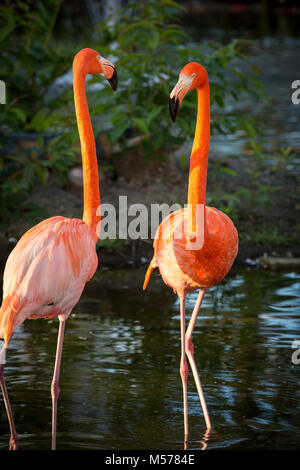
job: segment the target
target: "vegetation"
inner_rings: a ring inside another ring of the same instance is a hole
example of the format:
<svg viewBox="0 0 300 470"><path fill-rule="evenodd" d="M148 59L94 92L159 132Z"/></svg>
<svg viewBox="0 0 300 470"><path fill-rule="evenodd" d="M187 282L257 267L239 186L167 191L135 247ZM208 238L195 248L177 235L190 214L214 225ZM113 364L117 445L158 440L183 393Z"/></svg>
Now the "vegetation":
<svg viewBox="0 0 300 470"><path fill-rule="evenodd" d="M250 44L237 39L224 46L212 41L200 46L193 41L180 22L182 5L172 0L150 0L146 2L133 1L117 12L116 17L100 23L89 36L89 44L115 63L119 73L119 91L113 94L108 87L103 87L100 94L93 85L99 82L97 77L89 81L88 97L93 103L91 110L96 137L100 127L111 147L118 142L123 159L133 150L129 143L131 137L137 137L134 152L139 159L164 161L169 153L191 139L194 131L196 101L193 96L187 96L181 110L181 115L175 127L170 125L167 98L182 66L190 60L200 61L207 69L210 79L212 114L212 132L226 135L240 133L248 138L247 183L242 184L234 167L213 159L209 161L212 189L208 195L209 202L238 220L251 220L253 213L262 217L270 205L273 195L279 192L281 184L271 184L262 177L268 168L262 124L240 111L235 111L242 96L249 96L254 100L266 98L257 68L245 67L247 59L244 52ZM10 224L13 217L27 216L35 221L41 214L40 207L27 203L27 196L32 190L36 181L46 185L51 174L63 184L67 182L68 169L79 162L78 137L74 115L73 95L71 83L57 80L70 70L74 54L74 45L69 41L59 41L56 32L61 0L50 0L46 2L4 1L0 9L0 49L1 79L5 81L7 89L7 105L1 106L0 121L0 217L2 231ZM291 147L278 150L273 159L272 173L287 172L297 156ZM188 157L183 151L180 162L183 169L188 168ZM299 206L300 194L294 194L295 204ZM272 239L279 240L274 231ZM224 186L225 181L232 183ZM228 102L234 102L229 108Z"/></svg>
<svg viewBox="0 0 300 470"><path fill-rule="evenodd" d="M181 5L171 0L153 0L145 2L131 2L118 12L114 21L101 23L97 29L96 45L107 55L115 55L114 60L120 73L120 92L113 95L106 89L102 90L101 101L91 112L106 115L109 132L108 137L113 144L117 139L126 153L129 135L139 136L141 144L137 150L140 157L153 158L157 157L164 158L167 148L174 148L192 137L194 132L196 103L194 97L187 97L181 111L181 118L178 122L176 133L170 124L167 99L171 85L177 82L179 72L183 65L192 60L200 62L207 68L210 79L211 95L214 108L214 117L211 131L226 134L242 130L250 137L256 136L257 132L256 126L252 119L242 114L225 111L225 100L230 97L237 101L242 93L250 94L255 98L261 98L263 94L263 87L255 72L250 70L246 76L235 64L236 59L247 60L242 53L244 42L235 40L225 47L213 42L200 47L194 43L178 21Z"/></svg>
<svg viewBox="0 0 300 470"><path fill-rule="evenodd" d="M66 181L68 168L75 162L75 150L71 149L76 136L72 129L73 119L70 108L72 100L72 91L69 87L56 85L56 80L71 68L73 52L53 41L53 33L60 5L60 0L50 0L45 7L44 2L36 2L34 7L26 2L4 2L0 8L0 43L1 53L0 57L1 79L6 83L7 104L1 107L0 122L0 175L1 189L0 214L3 227L13 214L18 218L19 212L28 211L32 214L32 207L23 202L27 192L31 190L37 178L45 185L52 170L62 181Z"/></svg>

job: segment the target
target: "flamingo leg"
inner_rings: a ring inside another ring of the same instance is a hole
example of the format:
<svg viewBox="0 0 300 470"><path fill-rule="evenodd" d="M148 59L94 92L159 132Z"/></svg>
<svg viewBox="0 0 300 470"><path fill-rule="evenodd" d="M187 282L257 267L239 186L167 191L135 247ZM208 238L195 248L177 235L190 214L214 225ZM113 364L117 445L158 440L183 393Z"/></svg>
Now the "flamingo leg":
<svg viewBox="0 0 300 470"><path fill-rule="evenodd" d="M56 449L56 437L57 415L57 404L60 391L59 386L59 379L61 360L63 344L64 333L65 327L65 320L59 319L59 330L58 334L56 355L54 371L53 378L51 386L52 406L52 445L51 449L54 450Z"/></svg>
<svg viewBox="0 0 300 470"><path fill-rule="evenodd" d="M8 418L11 436L10 437L9 446L9 450L17 450L18 448L18 435L17 435L15 427L11 408L7 391L4 376L4 364L0 364L0 376L1 388L3 396L5 406Z"/></svg>
<svg viewBox="0 0 300 470"><path fill-rule="evenodd" d="M205 289L200 289L200 291L193 311L191 317L185 336L186 349L186 353L189 360L192 371L197 389L205 420L208 432L211 428L211 423L209 415L206 404L204 395L199 376L195 362L194 357L194 349L192 341L192 336L195 324L199 311L200 307L206 291Z"/></svg>
<svg viewBox="0 0 300 470"><path fill-rule="evenodd" d="M185 296L180 297L180 306L181 328L181 352L180 369L180 373L182 381L183 391L183 397L184 419L184 441L186 442L188 438L188 416L187 393L187 387L188 367L186 359L185 346Z"/></svg>

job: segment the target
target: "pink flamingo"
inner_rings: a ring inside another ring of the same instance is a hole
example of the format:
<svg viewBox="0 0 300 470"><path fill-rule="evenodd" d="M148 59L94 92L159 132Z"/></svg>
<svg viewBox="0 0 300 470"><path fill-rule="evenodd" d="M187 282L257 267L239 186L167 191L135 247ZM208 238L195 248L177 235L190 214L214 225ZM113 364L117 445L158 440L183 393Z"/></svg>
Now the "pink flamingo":
<svg viewBox="0 0 300 470"><path fill-rule="evenodd" d="M208 433L212 427L194 357L192 338L194 327L205 292L223 279L230 269L238 252L238 233L233 223L229 217L217 209L205 206L206 198L206 185L210 130L210 101L208 76L204 67L195 62L191 62L182 69L179 76L179 80L170 95L170 112L174 123L180 106L185 94L196 88L198 96L198 109L196 127L190 163L188 195L188 207L172 213L163 220L156 233L154 241L154 256L147 271L143 288L147 286L153 269L158 267L164 282L178 294L180 301L181 323L181 352L180 371L183 388L184 420L185 443L188 437L187 381L188 372L187 357L190 363L203 411ZM187 330L185 328L185 300L186 294L199 289L199 293Z"/></svg>
<svg viewBox="0 0 300 470"><path fill-rule="evenodd" d="M59 216L47 219L37 225L24 234L10 254L5 267L3 285L3 300L0 312L0 337L5 339L0 356L0 372L1 386L9 422L11 435L9 446L10 450L17 450L18 440L4 379L5 351L16 328L27 318L34 319L40 318L49 319L59 317L59 327L55 365L51 387L52 403L52 449L56 449L56 435L57 405L59 393L59 378L65 323L73 308L79 300L85 285L95 273L98 263L96 244L100 222L100 198L96 149L85 90L86 74L100 74L107 78L114 91L117 87L117 75L113 64L91 49L87 48L80 51L75 57L73 63L73 74L75 109L81 146L82 156L84 195L84 205L83 220L66 218Z"/></svg>

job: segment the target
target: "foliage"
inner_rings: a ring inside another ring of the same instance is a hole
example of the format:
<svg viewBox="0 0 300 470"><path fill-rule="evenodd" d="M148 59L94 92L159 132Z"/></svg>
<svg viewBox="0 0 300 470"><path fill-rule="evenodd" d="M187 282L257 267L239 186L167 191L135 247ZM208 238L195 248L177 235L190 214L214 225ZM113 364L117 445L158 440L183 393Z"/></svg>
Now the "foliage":
<svg viewBox="0 0 300 470"><path fill-rule="evenodd" d="M296 159L298 156L295 152L293 148L289 146L290 147L281 147L275 154L274 159L276 164L274 169L275 171L279 169L281 170L285 170L290 166L288 165L294 164Z"/></svg>
<svg viewBox="0 0 300 470"><path fill-rule="evenodd" d="M215 43L211 43L200 46L196 45L178 22L179 15L183 8L179 3L169 0L153 0L145 2L131 2L124 8L117 12L117 16L113 20L101 23L97 30L98 37L95 45L103 55L113 53L113 59L119 72L119 92L113 95L106 89L102 90L101 99L91 112L106 115L110 125L108 134L112 144L118 140L125 149L128 136L142 136L141 153L146 156L164 155L166 148L181 144L192 137L194 130L196 103L195 97L186 98L181 110L181 116L175 126L171 126L168 108L168 97L178 78L178 73L187 62L193 60L201 63L207 68L210 79L211 97L214 110L212 126L213 132L234 133L241 129L249 136L254 137L257 132L256 124L249 117L230 112L225 107L226 100L230 98L239 101L243 92L255 97L263 96L262 84L258 79L254 71L249 70L247 74L242 73L236 63L237 59L245 61L242 51L243 42L236 40L225 46Z"/></svg>
<svg viewBox="0 0 300 470"><path fill-rule="evenodd" d="M45 8L44 2L39 1L30 6L27 2L4 2L0 9L1 32L0 37L1 57L0 55L1 79L6 83L7 95L7 103L1 116L0 121L1 129L5 129L26 132L48 132L52 128L56 129L63 124L63 116L58 112L68 101L69 96L63 86L53 87L55 80L67 72L73 59L73 54L64 47L51 40L52 31L57 18L61 0L49 0Z"/></svg>
<svg viewBox="0 0 300 470"><path fill-rule="evenodd" d="M240 232L239 235L241 241L251 241L251 243L256 245L270 248L282 245L286 245L297 242L297 234L286 233L282 233L274 224L263 223L255 227L251 224L247 225L246 231Z"/></svg>
<svg viewBox="0 0 300 470"><path fill-rule="evenodd" d="M72 100L72 90L70 86L53 86L57 78L69 70L73 59L73 54L62 43L59 47L52 39L52 34L60 7L61 0L50 0L45 7L45 2L4 1L0 8L0 53L1 79L6 83L6 105L1 106L0 121L0 143L1 147L0 166L1 197L0 216L9 219L14 200L17 208L20 195L31 189L36 178L45 184L51 171L55 171L61 180L65 179L67 168L74 163L75 150L71 150L74 140L68 107ZM28 148L19 148L15 144L22 136L26 139L29 133L37 137ZM46 143L42 135L48 136Z"/></svg>

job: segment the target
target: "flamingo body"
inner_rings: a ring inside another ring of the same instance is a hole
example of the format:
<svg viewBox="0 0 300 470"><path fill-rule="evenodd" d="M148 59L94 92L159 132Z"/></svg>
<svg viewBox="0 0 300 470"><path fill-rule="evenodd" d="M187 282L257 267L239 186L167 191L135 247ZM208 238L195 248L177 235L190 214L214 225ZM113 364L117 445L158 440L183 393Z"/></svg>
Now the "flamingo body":
<svg viewBox="0 0 300 470"><path fill-rule="evenodd" d="M231 219L225 214L215 208L205 206L205 227L204 242L201 250L192 250L186 249L189 242L182 226L187 223L188 215L187 209L181 209L169 215L157 230L154 241L154 256L151 262L144 286L146 287L153 269L157 266L165 283L181 296L200 288L209 288L219 283L230 270L238 251L238 233ZM181 236L176 238L176 232L181 232ZM168 237L160 236L168 232Z"/></svg>
<svg viewBox="0 0 300 470"><path fill-rule="evenodd" d="M0 336L4 336L7 347L13 331L27 318L34 319L40 318L49 319L60 315L66 320L78 301L86 283L93 275L97 269L98 259L95 248L95 237L91 228L82 219L66 218L58 216L43 221L25 233L9 256L5 267L3 283L3 302L0 311ZM59 270L58 266L63 266Z"/></svg>

